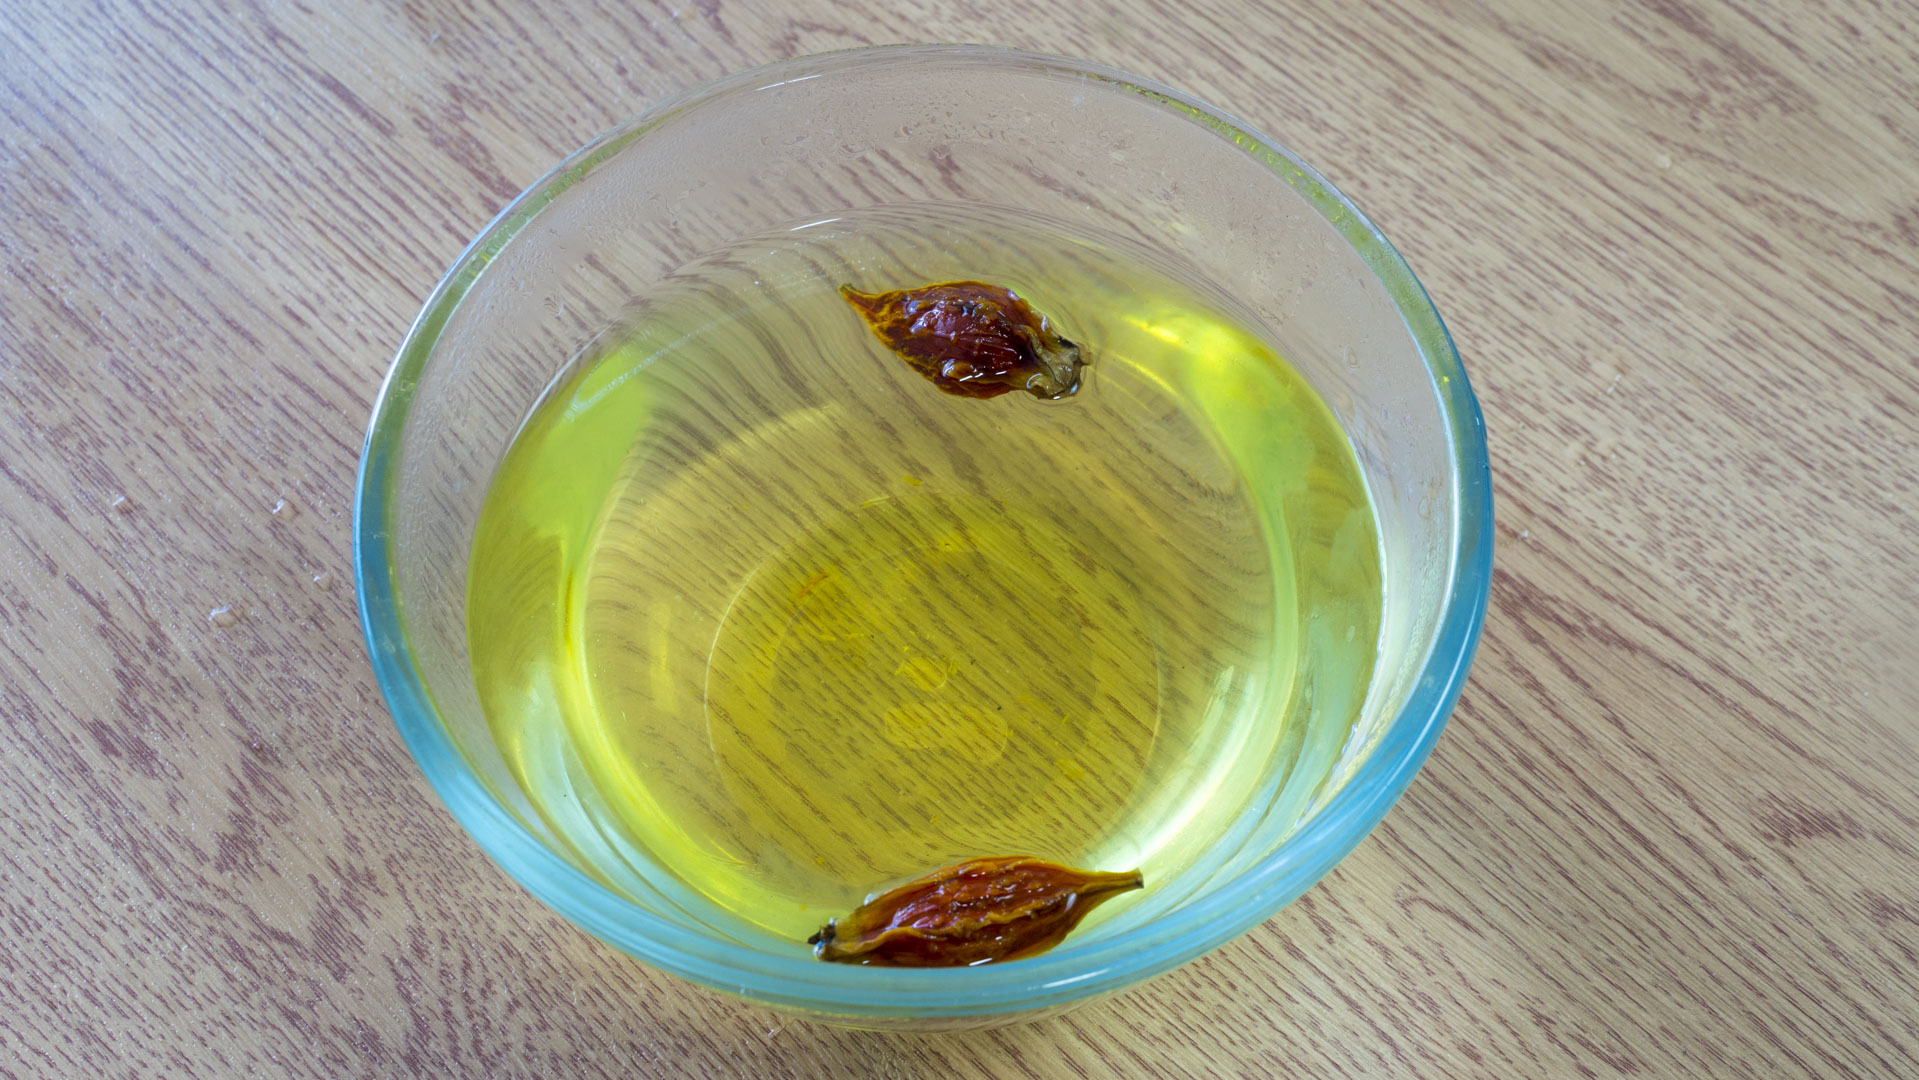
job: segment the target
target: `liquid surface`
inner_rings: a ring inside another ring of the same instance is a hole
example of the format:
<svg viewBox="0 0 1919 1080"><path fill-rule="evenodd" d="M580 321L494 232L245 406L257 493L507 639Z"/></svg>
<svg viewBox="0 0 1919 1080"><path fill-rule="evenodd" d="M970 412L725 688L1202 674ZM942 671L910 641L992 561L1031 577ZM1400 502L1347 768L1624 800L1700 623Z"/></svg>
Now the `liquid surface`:
<svg viewBox="0 0 1919 1080"><path fill-rule="evenodd" d="M1192 867L1256 801L1324 777L1365 695L1378 631L1380 583L1372 510L1344 434L1306 383L1218 304L1143 259L1015 217L933 209L845 218L745 243L675 274L576 362L529 418L492 481L469 566L469 642L480 699L501 752L546 827L585 869L642 901L795 942L881 887L972 856L1022 854L1103 870L1145 869L1148 889ZM1085 386L1070 400L962 400L942 393L881 346L836 291L843 283L871 291L971 278L1012 287L1087 352Z"/></svg>

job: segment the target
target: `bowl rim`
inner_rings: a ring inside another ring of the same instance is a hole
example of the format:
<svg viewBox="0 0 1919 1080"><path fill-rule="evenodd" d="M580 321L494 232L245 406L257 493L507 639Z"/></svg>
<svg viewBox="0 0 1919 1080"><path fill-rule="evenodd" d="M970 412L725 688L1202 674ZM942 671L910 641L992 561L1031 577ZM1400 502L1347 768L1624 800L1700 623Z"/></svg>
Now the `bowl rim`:
<svg viewBox="0 0 1919 1080"><path fill-rule="evenodd" d="M1481 412L1449 333L1431 300L1399 253L1353 203L1290 151L1232 116L1179 91L1107 66L1063 57L984 45L890 45L801 56L742 71L661 101L578 149L508 204L453 262L414 320L379 391L367 430L354 494L353 565L362 628L377 681L404 742L443 802L480 847L525 888L592 935L661 970L766 1004L868 1020L991 1015L1053 1008L1118 990L1202 956L1274 915L1350 853L1388 811L1431 751L1463 687L1488 607L1492 558L1492 486ZM1425 363L1449 430L1455 503L1451 582L1431 646L1407 700L1350 778L1277 852L1195 902L1168 931L1058 951L1012 964L945 970L880 969L822 964L800 953L788 958L699 937L626 901L550 850L495 797L447 733L408 647L389 555L391 496L399 444L419 378L448 319L492 259L547 206L588 173L657 126L721 96L902 60L928 66L1005 67L1080 78L1112 91L1134 95L1213 131L1260 161L1316 208L1345 238L1388 291Z"/></svg>

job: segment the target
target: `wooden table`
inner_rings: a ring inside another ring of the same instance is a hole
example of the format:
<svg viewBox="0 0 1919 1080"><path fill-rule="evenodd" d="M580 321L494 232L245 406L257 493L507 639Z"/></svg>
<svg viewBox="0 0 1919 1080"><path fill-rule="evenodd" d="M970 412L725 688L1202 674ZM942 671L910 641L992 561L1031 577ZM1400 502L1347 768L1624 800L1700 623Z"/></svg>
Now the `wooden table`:
<svg viewBox="0 0 1919 1080"><path fill-rule="evenodd" d="M0 851L0 1076L906 1076L1887 1077L1919 1075L1919 628L1919 10L1910 3L1671 0L1199 3L1037 4L637 2L332 4L26 0L0 13L0 789L7 807ZM1381 828L1324 882L1248 937L1135 992L1032 1027L972 1034L891 1037L794 1023L661 977L561 922L482 856L428 789L389 722L360 645L349 568L349 504L363 424L397 341L445 265L503 203L581 141L671 92L773 57L904 39L980 40L1089 56L1192 90L1292 146L1364 206L1398 243L1449 320L1487 410L1500 516L1493 606L1471 683L1435 755Z"/></svg>

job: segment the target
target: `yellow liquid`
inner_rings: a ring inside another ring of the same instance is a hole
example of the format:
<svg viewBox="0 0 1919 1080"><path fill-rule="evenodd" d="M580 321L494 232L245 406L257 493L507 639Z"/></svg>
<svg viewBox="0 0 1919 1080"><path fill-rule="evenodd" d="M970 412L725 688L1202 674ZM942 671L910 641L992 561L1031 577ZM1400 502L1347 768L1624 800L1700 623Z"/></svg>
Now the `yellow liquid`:
<svg viewBox="0 0 1919 1080"><path fill-rule="evenodd" d="M1200 864L1255 801L1323 781L1355 721L1373 669L1381 600L1377 534L1360 472L1340 427L1311 388L1221 304L1116 242L1092 243L1020 216L932 209L850 217L745 243L682 271L642 300L562 377L524 424L492 483L474 541L468 587L469 643L479 696L500 749L548 835L609 886L702 920L794 942L879 887L971 856L1026 854L1104 871L1143 867L1149 890ZM1014 393L983 402L944 395L879 345L835 290L843 281L871 291L966 277L1011 286L1087 351L1087 385L1061 403Z"/></svg>

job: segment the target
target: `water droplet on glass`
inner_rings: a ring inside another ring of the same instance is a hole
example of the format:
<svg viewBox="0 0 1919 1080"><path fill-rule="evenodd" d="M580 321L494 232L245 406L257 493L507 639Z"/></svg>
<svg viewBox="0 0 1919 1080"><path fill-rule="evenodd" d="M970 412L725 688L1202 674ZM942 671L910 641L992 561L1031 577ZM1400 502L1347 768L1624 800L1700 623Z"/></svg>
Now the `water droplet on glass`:
<svg viewBox="0 0 1919 1080"><path fill-rule="evenodd" d="M334 579L332 573L324 571L316 574L312 578L312 582L314 586L322 590L330 590Z"/></svg>
<svg viewBox="0 0 1919 1080"><path fill-rule="evenodd" d="M274 517L283 521L289 521L299 516L299 510L296 504L285 498L280 498L273 507L271 512Z"/></svg>
<svg viewBox="0 0 1919 1080"><path fill-rule="evenodd" d="M208 615L208 621L213 627L221 629L229 628L237 623L238 619L231 606L224 606L211 610Z"/></svg>
<svg viewBox="0 0 1919 1080"><path fill-rule="evenodd" d="M116 494L113 498L110 503L111 508L122 514L131 513L134 507L130 500L123 494Z"/></svg>

